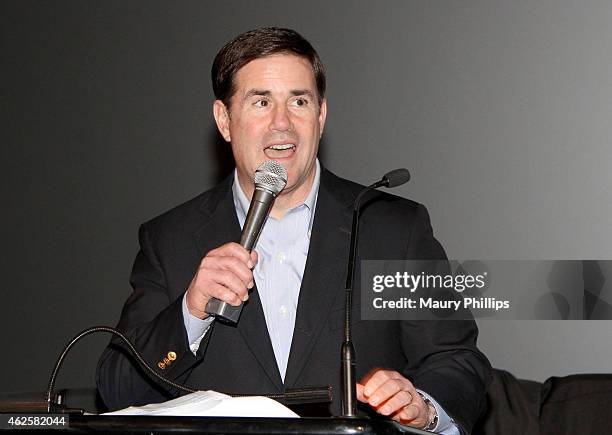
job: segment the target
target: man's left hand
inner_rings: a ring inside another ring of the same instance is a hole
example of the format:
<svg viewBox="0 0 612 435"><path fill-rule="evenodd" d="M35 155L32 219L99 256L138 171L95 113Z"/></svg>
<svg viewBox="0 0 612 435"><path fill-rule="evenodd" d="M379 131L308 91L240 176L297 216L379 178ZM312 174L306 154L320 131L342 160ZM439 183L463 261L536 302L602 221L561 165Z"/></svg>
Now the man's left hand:
<svg viewBox="0 0 612 435"><path fill-rule="evenodd" d="M364 377L357 385L357 399L362 402L367 403L379 413L389 417L402 424L418 428L424 428L429 422L429 411L428 406L417 392L412 383L398 372L391 370L376 369Z"/></svg>

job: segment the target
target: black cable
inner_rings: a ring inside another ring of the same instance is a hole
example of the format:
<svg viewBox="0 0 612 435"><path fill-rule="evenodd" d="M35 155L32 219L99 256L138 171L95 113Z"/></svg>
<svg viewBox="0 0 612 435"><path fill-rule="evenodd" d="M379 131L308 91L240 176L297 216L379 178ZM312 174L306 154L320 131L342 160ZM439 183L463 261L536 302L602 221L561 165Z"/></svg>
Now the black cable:
<svg viewBox="0 0 612 435"><path fill-rule="evenodd" d="M61 353L55 365L50 378L46 395L47 407L47 412L50 413L54 405L53 398L55 384L59 370L65 358L72 347L85 336L99 332L105 332L113 334L119 337L128 347L137 360L146 371L155 378L175 388L188 393L193 393L199 391L179 384L161 375L149 366L130 341L124 334L114 328L106 326L95 326L83 330L70 340ZM310 403L331 402L331 386L324 387L308 388L288 390L285 393L264 395L258 394L229 394L233 397L242 397L258 395L270 398L288 404L301 404Z"/></svg>

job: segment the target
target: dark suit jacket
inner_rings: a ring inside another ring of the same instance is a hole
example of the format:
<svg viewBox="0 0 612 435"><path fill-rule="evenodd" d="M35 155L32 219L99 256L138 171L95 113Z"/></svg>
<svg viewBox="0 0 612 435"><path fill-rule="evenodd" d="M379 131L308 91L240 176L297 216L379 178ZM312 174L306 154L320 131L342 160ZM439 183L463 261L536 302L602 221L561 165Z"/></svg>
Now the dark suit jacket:
<svg viewBox="0 0 612 435"><path fill-rule="evenodd" d="M362 187L323 169L308 257L300 292L293 338L284 385L280 377L256 288L245 306L237 327L214 322L195 356L189 349L181 308L182 298L203 256L212 249L232 240L239 240L240 232L231 191L232 178L188 202L142 225L140 232L141 249L136 258L131 278L134 290L124 306L118 328L125 332L150 364L166 376L198 389L211 389L229 393L276 394L287 388L332 385L335 398L329 411L336 416L340 409L340 347L342 336L345 271L349 245L353 201ZM469 431L484 407L490 367L486 358L476 347L477 328L473 321L360 321L359 267L356 271L353 321L358 380L374 367L394 368L412 380L415 386L431 394L459 424L463 430ZM445 259L444 251L433 235L426 209L418 203L380 192L373 192L365 201L361 212L358 259ZM114 339L101 357L97 377L98 387L107 406L114 408L165 400L173 394L144 376ZM178 356L162 370L157 364L172 351Z"/></svg>

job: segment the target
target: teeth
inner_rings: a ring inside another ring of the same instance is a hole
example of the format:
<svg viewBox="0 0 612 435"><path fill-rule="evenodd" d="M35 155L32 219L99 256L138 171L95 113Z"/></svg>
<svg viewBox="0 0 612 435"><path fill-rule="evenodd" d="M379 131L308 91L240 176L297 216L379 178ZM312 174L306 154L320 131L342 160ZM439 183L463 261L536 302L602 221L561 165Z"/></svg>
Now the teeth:
<svg viewBox="0 0 612 435"><path fill-rule="evenodd" d="M275 150L285 150L293 148L295 146L292 144L278 144L280 145L275 145L268 147Z"/></svg>

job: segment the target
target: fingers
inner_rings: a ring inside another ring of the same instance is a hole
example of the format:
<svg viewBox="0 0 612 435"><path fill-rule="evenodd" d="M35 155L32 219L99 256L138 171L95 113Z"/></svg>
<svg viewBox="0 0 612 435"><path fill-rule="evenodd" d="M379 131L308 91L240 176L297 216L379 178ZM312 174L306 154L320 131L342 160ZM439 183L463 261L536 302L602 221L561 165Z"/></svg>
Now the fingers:
<svg viewBox="0 0 612 435"><path fill-rule="evenodd" d="M365 377L361 382L357 384L357 399L370 405L379 413L386 416L390 416L392 419L401 423L421 428L427 424L428 418L428 408L410 381L396 371L377 369Z"/></svg>
<svg viewBox="0 0 612 435"><path fill-rule="evenodd" d="M399 411L411 404L413 397L409 392L400 390L383 403L377 410L380 414L385 415L390 415Z"/></svg>
<svg viewBox="0 0 612 435"><path fill-rule="evenodd" d="M423 401L420 396L416 395L412 403L404 407L392 415L392 419L402 424L419 428L423 428L429 423L429 410L427 405Z"/></svg>
<svg viewBox="0 0 612 435"><path fill-rule="evenodd" d="M372 374L364 385L364 394L368 399L368 403L374 406L376 406L389 398L401 390L415 390L411 383L396 371L378 369Z"/></svg>
<svg viewBox="0 0 612 435"><path fill-rule="evenodd" d="M237 306L248 299L248 290L254 287L254 282L252 270L257 262L257 255L254 251L250 253L239 244L231 242L212 250L203 258L186 293L187 306L191 314L200 318L206 318L205 308L210 298L215 298L234 306Z"/></svg>
<svg viewBox="0 0 612 435"><path fill-rule="evenodd" d="M425 426L427 420L421 417L421 408L416 404L411 403L403 408L398 412L394 415L394 419L399 422L404 424L408 424L412 423L412 425L419 427Z"/></svg>
<svg viewBox="0 0 612 435"><path fill-rule="evenodd" d="M253 286L251 283L247 284L242 280L240 278L238 272L225 270L210 270L208 277L204 280L207 286L205 294L223 301L235 306L239 305L248 299L248 289Z"/></svg>
<svg viewBox="0 0 612 435"><path fill-rule="evenodd" d="M251 270L254 266L255 262L252 262L250 253L243 247L239 244L234 242L230 242L210 251L205 258L209 256L214 257L234 257L246 264Z"/></svg>
<svg viewBox="0 0 612 435"><path fill-rule="evenodd" d="M362 402L370 404L373 407L380 413L384 415L389 415L407 405L412 401L412 395L406 391L402 391L400 386L393 382L389 382L382 385L380 389L376 392L374 396L368 398L364 393L365 388L364 385L357 383L357 399Z"/></svg>
<svg viewBox="0 0 612 435"><path fill-rule="evenodd" d="M199 269L201 270L214 271L218 271L218 279L229 288L233 290L237 290L242 287L252 288L253 278L252 272L246 263L234 257L226 256L211 257L207 256L201 261Z"/></svg>
<svg viewBox="0 0 612 435"><path fill-rule="evenodd" d="M363 392L364 391L364 387L362 384L358 383L356 385L356 389L357 397L358 401L363 402L367 402L367 398L365 396Z"/></svg>

